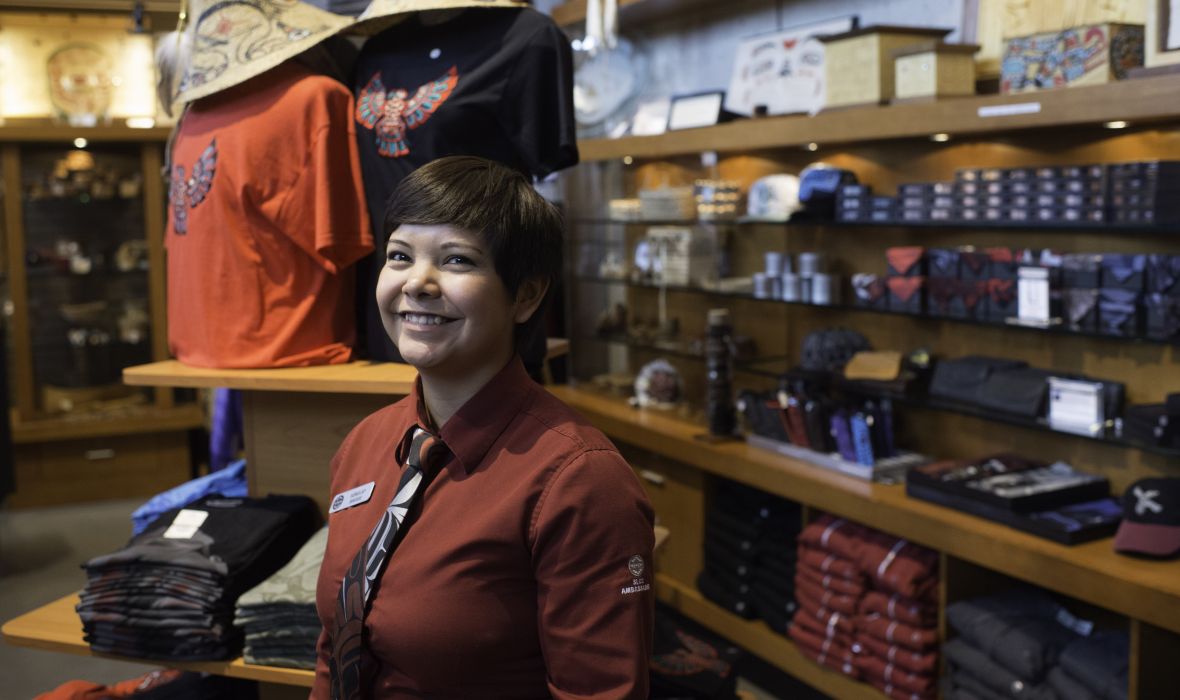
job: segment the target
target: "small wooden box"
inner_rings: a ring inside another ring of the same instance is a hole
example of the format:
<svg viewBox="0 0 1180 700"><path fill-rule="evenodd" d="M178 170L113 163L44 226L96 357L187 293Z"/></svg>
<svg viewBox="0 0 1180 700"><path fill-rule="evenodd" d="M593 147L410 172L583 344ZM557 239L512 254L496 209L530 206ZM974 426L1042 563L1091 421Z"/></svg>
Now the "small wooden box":
<svg viewBox="0 0 1180 700"><path fill-rule="evenodd" d="M975 75L974 54L979 50L979 46L966 44L947 44L935 41L930 41L895 50L893 54L895 70L895 100L926 99L972 95L975 91Z"/></svg>
<svg viewBox="0 0 1180 700"><path fill-rule="evenodd" d="M1012 94L1059 87L1102 84L1126 78L1126 70L1144 65L1144 27L1140 25L1102 23L1020 37L1007 38L1001 64L1001 94Z"/></svg>
<svg viewBox="0 0 1180 700"><path fill-rule="evenodd" d="M894 98L894 74L892 51L923 41L938 41L952 30L946 29L876 25L839 34L820 37L825 46L825 72L826 92L825 109L867 104L880 104Z"/></svg>

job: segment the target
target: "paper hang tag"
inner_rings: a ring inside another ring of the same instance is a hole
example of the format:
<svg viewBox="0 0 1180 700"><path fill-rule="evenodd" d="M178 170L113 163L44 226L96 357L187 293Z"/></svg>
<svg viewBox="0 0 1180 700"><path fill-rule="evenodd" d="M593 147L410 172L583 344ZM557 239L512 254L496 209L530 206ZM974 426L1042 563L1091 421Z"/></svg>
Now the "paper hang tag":
<svg viewBox="0 0 1180 700"><path fill-rule="evenodd" d="M193 537L208 517L208 512L190 509L182 509L177 514L170 525L163 534L163 538L174 539L189 539Z"/></svg>
<svg viewBox="0 0 1180 700"><path fill-rule="evenodd" d="M353 488L336 495L333 499L329 510L329 514L333 514L339 511L367 502L371 497L375 486L375 482L370 482L354 488Z"/></svg>

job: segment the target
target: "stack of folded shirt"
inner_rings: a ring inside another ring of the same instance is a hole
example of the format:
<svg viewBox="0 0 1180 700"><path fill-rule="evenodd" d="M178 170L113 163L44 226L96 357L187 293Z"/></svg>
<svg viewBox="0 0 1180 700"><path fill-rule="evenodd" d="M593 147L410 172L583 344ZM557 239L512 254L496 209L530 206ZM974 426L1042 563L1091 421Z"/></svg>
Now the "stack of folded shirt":
<svg viewBox="0 0 1180 700"><path fill-rule="evenodd" d="M1129 635L1125 632L1099 631L1071 642L1062 651L1059 659L1060 665L1050 670L1047 676L1048 682L1061 699L1078 700L1126 700L1128 696L1129 660Z"/></svg>
<svg viewBox="0 0 1180 700"><path fill-rule="evenodd" d="M919 700L936 697L937 669L937 553L894 536L866 529L860 542L858 560L871 585L858 606L856 622L860 648L856 663L864 679L891 697Z"/></svg>
<svg viewBox="0 0 1180 700"><path fill-rule="evenodd" d="M705 548L705 566L697 580L698 587L705 597L730 611L747 618L762 617L773 628L784 633L794 607L793 581L795 536L801 525L799 505L734 482L719 482L711 507L706 517Z"/></svg>
<svg viewBox="0 0 1180 700"><path fill-rule="evenodd" d="M1062 649L1081 638L1079 633L1088 631L1089 624L1079 621L1051 598L1032 590L1016 590L952 604L946 608L947 621L958 637L943 645L951 680L947 698L990 700L994 698L1016 697L1050 700L1058 696L1047 681L1051 670L1057 666Z"/></svg>
<svg viewBox="0 0 1180 700"><path fill-rule="evenodd" d="M243 594L237 601L235 624L245 631L244 659L249 663L293 668L314 669L317 655L316 644L322 627L317 614L315 596L317 580L327 541L327 526L319 530L299 551L289 563L262 583Z"/></svg>
<svg viewBox="0 0 1180 700"><path fill-rule="evenodd" d="M85 562L88 580L77 609L91 650L137 657L174 660L205 660L233 658L241 651L242 635L233 625L234 604L241 593L257 585L287 562L319 527L319 512L313 500L302 496L270 496L260 499L207 496L192 504L163 514L123 549Z"/></svg>
<svg viewBox="0 0 1180 700"><path fill-rule="evenodd" d="M858 561L859 540L866 533L863 527L845 520L824 516L803 529L798 538L798 562L795 580L795 590L798 607L788 633L805 656L855 678L861 675L855 663L856 613L867 586Z"/></svg>

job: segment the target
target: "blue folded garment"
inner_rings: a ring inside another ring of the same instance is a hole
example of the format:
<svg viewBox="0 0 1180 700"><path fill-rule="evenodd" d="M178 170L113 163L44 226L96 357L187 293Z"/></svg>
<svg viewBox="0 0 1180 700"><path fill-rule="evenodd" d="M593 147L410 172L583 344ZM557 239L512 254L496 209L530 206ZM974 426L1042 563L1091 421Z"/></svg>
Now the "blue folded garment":
<svg viewBox="0 0 1180 700"><path fill-rule="evenodd" d="M247 497L247 486L245 472L247 460L241 459L222 469L184 483L154 496L132 513L133 536L140 534L161 514L192 503L207 495L219 494L228 497Z"/></svg>

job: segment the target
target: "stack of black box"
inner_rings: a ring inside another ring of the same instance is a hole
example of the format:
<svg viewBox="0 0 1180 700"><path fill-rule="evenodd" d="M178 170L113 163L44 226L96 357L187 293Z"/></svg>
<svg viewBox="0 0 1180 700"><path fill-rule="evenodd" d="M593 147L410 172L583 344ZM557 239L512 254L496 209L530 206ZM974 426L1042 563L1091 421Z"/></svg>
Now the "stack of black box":
<svg viewBox="0 0 1180 700"><path fill-rule="evenodd" d="M897 208L897 220L907 223L919 223L936 221L947 222L956 220L955 208L954 183L942 182L914 183L903 184L898 187Z"/></svg>
<svg viewBox="0 0 1180 700"><path fill-rule="evenodd" d="M1146 258L1145 333L1147 337L1159 340L1180 340L1180 255L1148 255Z"/></svg>
<svg viewBox="0 0 1180 700"><path fill-rule="evenodd" d="M719 481L711 506L706 516L704 555L704 569L697 579L697 587L707 599L742 617L763 619L773 629L784 635L795 608L794 584L797 538L802 523L799 505L734 482Z"/></svg>
<svg viewBox="0 0 1180 700"><path fill-rule="evenodd" d="M840 187L837 193L837 201L836 220L847 222L863 222L888 223L896 220L896 198L887 196L874 196L870 186L862 184L848 184Z"/></svg>
<svg viewBox="0 0 1180 700"><path fill-rule="evenodd" d="M1148 161L1113 164L1109 166L1111 198L1111 220L1117 223L1138 224L1167 224L1180 223L1180 161Z"/></svg>
<svg viewBox="0 0 1180 700"><path fill-rule="evenodd" d="M929 314L933 316L979 320L988 320L988 291L991 272L991 261L988 253L967 247L948 249L931 249L927 251L928 271L927 290Z"/></svg>
<svg viewBox="0 0 1180 700"><path fill-rule="evenodd" d="M1106 167L1101 165L1007 168L968 168L957 171L955 185L957 212L956 219L960 221L1012 222L1043 224L1098 223L1106 221Z"/></svg>

